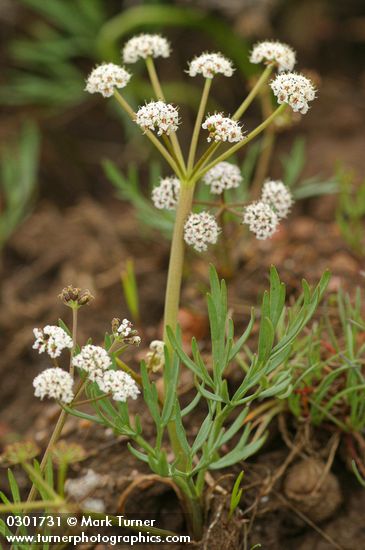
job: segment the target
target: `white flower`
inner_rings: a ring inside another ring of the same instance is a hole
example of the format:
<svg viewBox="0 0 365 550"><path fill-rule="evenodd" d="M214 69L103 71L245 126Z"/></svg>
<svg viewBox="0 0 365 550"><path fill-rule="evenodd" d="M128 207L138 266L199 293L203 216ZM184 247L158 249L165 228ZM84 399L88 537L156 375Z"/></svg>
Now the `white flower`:
<svg viewBox="0 0 365 550"><path fill-rule="evenodd" d="M240 169L235 165L228 162L220 162L206 173L203 180L206 185L209 185L213 194L221 194L225 190L239 187L243 180Z"/></svg>
<svg viewBox="0 0 365 550"><path fill-rule="evenodd" d="M223 116L220 112L215 114L207 117L202 126L203 129L207 129L209 132L209 136L207 139L208 143L213 140L216 142L227 141L232 143L241 141L245 138L242 133L242 130L238 122Z"/></svg>
<svg viewBox="0 0 365 550"><path fill-rule="evenodd" d="M152 372L156 372L164 367L165 362L164 347L164 342L159 340L153 340L149 346L149 351L146 355L146 359L148 368L152 370Z"/></svg>
<svg viewBox="0 0 365 550"><path fill-rule="evenodd" d="M127 85L131 77L131 74L127 72L124 68L112 63L103 63L95 68L87 78L85 90L91 94L98 93L102 94L105 97L112 97L115 88L121 89Z"/></svg>
<svg viewBox="0 0 365 550"><path fill-rule="evenodd" d="M265 181L262 192L261 200L269 205L276 213L279 219L286 218L289 212L294 201L290 192L287 186L281 181L270 181Z"/></svg>
<svg viewBox="0 0 365 550"><path fill-rule="evenodd" d="M243 223L248 225L250 230L256 235L257 239L264 240L272 236L276 231L279 221L278 216L267 203L261 201L250 204L244 209Z"/></svg>
<svg viewBox="0 0 365 550"><path fill-rule="evenodd" d="M207 244L214 244L216 243L221 230L216 221L214 216L207 212L202 212L200 213L191 213L184 225L184 239L187 244L193 246L198 252L207 251Z"/></svg>
<svg viewBox="0 0 365 550"><path fill-rule="evenodd" d="M69 372L65 371L58 367L53 368L48 368L33 379L33 386L35 389L34 395L42 400L46 396L60 401L64 403L69 403L74 399L73 388L73 379Z"/></svg>
<svg viewBox="0 0 365 550"><path fill-rule="evenodd" d="M174 210L177 204L180 190L180 180L174 176L161 179L159 186L154 187L152 191L152 200L155 207L159 209L163 209Z"/></svg>
<svg viewBox="0 0 365 550"><path fill-rule="evenodd" d="M285 73L277 76L270 84L274 94L277 98L279 104L286 103L290 105L294 112L299 112L302 114L306 114L309 108L308 102L314 100L316 96L316 91L312 82L303 75L295 73Z"/></svg>
<svg viewBox="0 0 365 550"><path fill-rule="evenodd" d="M40 354L45 352L49 354L51 358L56 358L61 355L62 350L67 348L71 349L73 345L72 339L61 327L48 325L42 329L36 328L32 329L36 339L33 345L33 349L37 349Z"/></svg>
<svg viewBox="0 0 365 550"><path fill-rule="evenodd" d="M106 350L99 346L91 345L86 345L81 349L80 353L73 358L72 361L73 366L86 371L88 377L91 381L95 381L98 377L102 376L105 371L111 367L112 362Z"/></svg>
<svg viewBox="0 0 365 550"><path fill-rule="evenodd" d="M250 58L250 62L257 64L263 62L267 64L274 62L277 66L279 72L288 71L292 71L296 62L296 52L289 46L287 44L276 41L264 41L256 44L253 48Z"/></svg>
<svg viewBox="0 0 365 550"><path fill-rule="evenodd" d="M179 120L178 111L173 105L165 103L161 101L151 101L151 102L139 108L136 114L136 123L145 131L149 130L153 131L157 130L159 136L163 134L168 135L178 129Z"/></svg>
<svg viewBox="0 0 365 550"><path fill-rule="evenodd" d="M201 74L205 78L211 79L217 74L222 74L228 77L232 76L234 69L230 60L226 58L220 53L210 53L206 52L194 58L189 64L189 68L188 73L191 77L195 77L197 74Z"/></svg>
<svg viewBox="0 0 365 550"><path fill-rule="evenodd" d="M123 319L118 329L118 331L119 335L123 338L127 338L131 336L133 332L134 332L132 323L127 319Z"/></svg>
<svg viewBox="0 0 365 550"><path fill-rule="evenodd" d="M161 57L165 58L169 57L171 51L169 42L163 37L157 34L141 34L134 37L127 41L123 49L122 55L125 63L134 63L138 61L138 59L145 59L150 56L154 58Z"/></svg>
<svg viewBox="0 0 365 550"><path fill-rule="evenodd" d="M128 398L137 399L137 397L140 392L136 383L131 376L123 371L108 370L99 378L96 381L101 390L106 393L111 393L113 400L125 402Z"/></svg>

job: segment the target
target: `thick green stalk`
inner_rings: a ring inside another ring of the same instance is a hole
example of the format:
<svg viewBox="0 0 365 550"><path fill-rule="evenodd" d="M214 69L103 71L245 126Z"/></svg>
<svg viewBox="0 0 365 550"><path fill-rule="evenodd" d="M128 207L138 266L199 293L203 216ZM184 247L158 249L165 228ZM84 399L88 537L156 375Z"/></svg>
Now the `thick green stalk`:
<svg viewBox="0 0 365 550"><path fill-rule="evenodd" d="M197 115L190 147L188 159L188 172L190 173L193 169L196 152L200 130L206 107L210 89L212 82L212 78L206 78Z"/></svg>
<svg viewBox="0 0 365 550"><path fill-rule="evenodd" d="M179 178L182 179L183 177L181 170L173 158L167 150L158 139L151 131L147 130L145 134L158 150ZM135 121L135 113L131 107L122 95L115 89L114 92L114 96L123 109L124 109L133 121Z"/></svg>
<svg viewBox="0 0 365 550"><path fill-rule="evenodd" d="M152 86L157 99L166 102L165 96L162 89L156 70L153 58L148 56L145 61L146 61L146 65ZM185 163L179 142L175 132L173 132L169 136L180 168L184 173L186 169Z"/></svg>
<svg viewBox="0 0 365 550"><path fill-rule="evenodd" d="M181 185L179 199L176 211L176 216L172 240L165 298L164 323L164 340L167 346L170 348L165 327L169 326L173 332L176 331L179 306L184 256L184 225L187 217L191 211L194 191L194 185L190 182L181 181Z"/></svg>
<svg viewBox="0 0 365 550"><path fill-rule="evenodd" d="M270 116L251 132L250 132L246 138L231 147L194 175L193 180L194 183L204 176L204 174L212 168L217 164L225 160L247 144L270 125L274 119L284 111L288 104L281 104Z"/></svg>

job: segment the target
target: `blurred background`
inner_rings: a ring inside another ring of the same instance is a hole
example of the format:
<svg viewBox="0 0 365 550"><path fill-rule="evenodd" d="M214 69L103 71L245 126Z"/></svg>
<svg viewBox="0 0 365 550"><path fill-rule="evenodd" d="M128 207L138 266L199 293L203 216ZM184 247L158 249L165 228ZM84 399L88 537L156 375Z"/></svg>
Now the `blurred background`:
<svg viewBox="0 0 365 550"><path fill-rule="evenodd" d="M238 314L246 314L266 280L267 266L274 262L290 288L295 289L303 275L313 282L327 266L334 272L331 284L334 290L341 284L349 288L363 283L365 194L364 188L365 54L365 8L363 0L202 0L197 1L43 0L0 0L0 92L1 114L0 139L1 176L0 187L0 260L1 286L0 333L2 372L2 430L25 430L36 413L30 382L41 364L31 349L32 327L54 322L65 313L56 296L67 283L90 288L97 298L82 323L81 334L100 339L113 316L124 317L133 306L122 283L135 278L139 288L140 325L147 339L158 336L158 324L161 320L171 218L161 216L149 205L149 187L157 183L160 174L169 175L137 128L128 122L113 101L84 93L84 78L99 61L120 62L120 49L126 39L141 31L164 33L172 42L173 56L156 63L169 100L181 106L181 140L186 150L201 90L199 81L184 74L189 59L205 50L221 51L233 60L237 70L233 78L221 81L213 87L209 108L232 112L249 88L259 69L248 63L248 52L255 41L269 38L288 42L298 53L298 69L313 78L320 92L309 114L301 120L292 119L285 130L277 133L275 147L269 160L269 175L299 184L296 197L303 199L296 208L295 215L269 244L251 241L234 251L238 275L232 280L231 300ZM126 94L135 107L153 96L141 63L130 67L134 75ZM185 302L199 311L207 261L195 255L190 258L189 273L201 275L202 281L185 289ZM258 101L245 116L245 126L249 129L261 119L261 107ZM238 158L250 175L260 144ZM32 407L28 418L19 417L19 408ZM191 328L192 319L187 313L183 321ZM26 389L18 393L20 378Z"/></svg>

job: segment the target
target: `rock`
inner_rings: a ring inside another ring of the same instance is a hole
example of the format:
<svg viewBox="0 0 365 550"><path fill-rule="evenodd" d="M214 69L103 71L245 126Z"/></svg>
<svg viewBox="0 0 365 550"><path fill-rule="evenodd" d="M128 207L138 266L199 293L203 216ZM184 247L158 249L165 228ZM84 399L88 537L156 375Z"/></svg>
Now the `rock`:
<svg viewBox="0 0 365 550"><path fill-rule="evenodd" d="M288 472L284 482L284 494L297 508L312 520L317 523L326 520L332 516L342 502L342 497L339 484L337 479L330 471L321 482L322 477L324 473L325 465L321 460L310 458L301 461L293 465Z"/></svg>

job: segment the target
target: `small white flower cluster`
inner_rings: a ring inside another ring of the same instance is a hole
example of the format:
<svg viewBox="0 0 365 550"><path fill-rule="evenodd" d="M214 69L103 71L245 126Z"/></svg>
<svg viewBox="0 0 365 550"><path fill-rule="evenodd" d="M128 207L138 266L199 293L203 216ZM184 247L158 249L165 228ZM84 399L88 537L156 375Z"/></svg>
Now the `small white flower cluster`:
<svg viewBox="0 0 365 550"><path fill-rule="evenodd" d="M73 365L87 372L88 379L93 382L96 382L100 389L106 393L111 393L113 398L118 401L125 401L129 397L135 400L139 392L138 386L130 375L122 371L117 371L111 370L112 362L110 357L105 349L99 346L87 345L82 348L80 352L73 360Z"/></svg>
<svg viewBox="0 0 365 550"><path fill-rule="evenodd" d="M72 338L61 327L48 325L42 329L36 328L32 329L36 339L33 345L33 349L37 349L40 354L46 352L50 357L55 358L59 357L62 351L67 348L71 349L73 345Z"/></svg>
<svg viewBox="0 0 365 550"><path fill-rule="evenodd" d="M145 59L148 57L156 58L161 57L165 58L169 57L171 51L169 42L163 37L157 34L141 34L134 37L127 41L123 49L122 55L125 63L134 63L141 59Z"/></svg>
<svg viewBox="0 0 365 550"><path fill-rule="evenodd" d="M131 376L123 371L108 370L103 374L104 375L96 380L99 387L103 392L112 394L112 398L116 401L120 401L125 402L129 398L135 400L140 392L136 383Z"/></svg>
<svg viewBox="0 0 365 550"><path fill-rule="evenodd" d="M157 134L160 136L164 134L168 135L178 129L179 117L177 108L170 104L168 104L162 101L151 101L151 102L139 108L136 114L136 122L145 132L149 130L153 131L157 130Z"/></svg>
<svg viewBox="0 0 365 550"><path fill-rule="evenodd" d="M250 58L250 62L257 64L263 62L267 64L271 63L275 63L279 72L288 71L292 71L296 62L296 52L289 46L287 44L276 41L264 41L256 44L253 48Z"/></svg>
<svg viewBox="0 0 365 550"><path fill-rule="evenodd" d="M71 402L74 398L73 387L73 378L68 372L58 367L45 369L45 370L33 379L33 386L35 389L34 395L42 400L46 396L50 398L55 399L67 404Z"/></svg>
<svg viewBox="0 0 365 550"><path fill-rule="evenodd" d="M223 74L224 76L231 77L234 71L231 61L223 56L221 53L210 53L206 52L194 58L190 63L188 72L189 76L194 77L200 73L204 78L211 79L217 74Z"/></svg>
<svg viewBox="0 0 365 550"><path fill-rule="evenodd" d="M295 73L286 73L284 74L279 74L270 84L274 94L277 98L279 104L286 103L290 105L294 112L299 112L302 114L307 114L309 107L308 103L316 98L316 91L312 82L303 75Z"/></svg>
<svg viewBox="0 0 365 550"><path fill-rule="evenodd" d="M185 242L199 252L207 251L207 245L216 243L221 230L213 215L205 211L200 213L191 213L184 225L184 238Z"/></svg>
<svg viewBox="0 0 365 550"><path fill-rule="evenodd" d="M268 204L262 201L258 201L247 206L244 211L243 223L248 225L250 230L255 234L257 239L264 240L272 236L276 231L279 221L278 216Z"/></svg>
<svg viewBox="0 0 365 550"><path fill-rule="evenodd" d="M265 182L263 188L261 198L262 201L270 205L277 215L280 220L286 218L294 202L291 194L287 186L281 181L276 181L270 180Z"/></svg>
<svg viewBox="0 0 365 550"><path fill-rule="evenodd" d="M127 85L131 77L131 74L127 72L124 68L112 63L103 63L95 68L87 78L85 90L91 94L98 93L102 94L105 97L112 97L115 88L121 89Z"/></svg>
<svg viewBox="0 0 365 550"><path fill-rule="evenodd" d="M118 333L120 337L125 338L126 338L130 337L133 333L134 332L132 323L127 319L123 319L118 329Z"/></svg>
<svg viewBox="0 0 365 550"><path fill-rule="evenodd" d="M152 200L155 207L159 209L163 209L174 210L177 204L180 190L180 180L172 175L172 177L161 178L159 186L154 187L152 191Z"/></svg>
<svg viewBox="0 0 365 550"><path fill-rule="evenodd" d="M148 347L150 351L146 354L146 358L147 366L152 372L156 372L164 367L165 362L164 347L164 342L159 340L153 340Z"/></svg>
<svg viewBox="0 0 365 550"><path fill-rule="evenodd" d="M235 165L228 162L220 162L206 173L203 179L204 183L210 187L211 193L219 195L224 191L230 189L239 187L243 180L240 169Z"/></svg>
<svg viewBox="0 0 365 550"><path fill-rule="evenodd" d="M217 142L225 142L227 141L232 143L242 141L244 137L240 126L238 122L231 119L227 117L224 117L222 113L217 113L207 117L203 124L202 123L202 128L209 131L209 135L207 139L208 142L214 141Z"/></svg>
<svg viewBox="0 0 365 550"><path fill-rule="evenodd" d="M91 381L95 381L103 376L104 372L110 368L112 364L110 357L103 347L92 345L86 345L81 349L80 353L73 358L72 361L73 366L85 371L86 371L88 377Z"/></svg>

